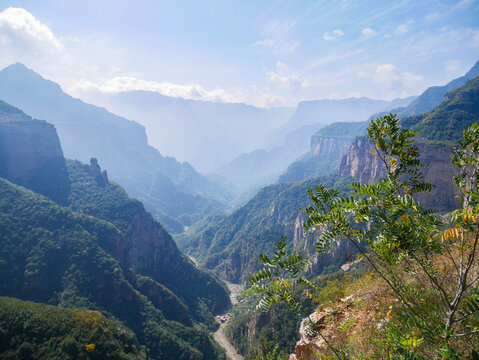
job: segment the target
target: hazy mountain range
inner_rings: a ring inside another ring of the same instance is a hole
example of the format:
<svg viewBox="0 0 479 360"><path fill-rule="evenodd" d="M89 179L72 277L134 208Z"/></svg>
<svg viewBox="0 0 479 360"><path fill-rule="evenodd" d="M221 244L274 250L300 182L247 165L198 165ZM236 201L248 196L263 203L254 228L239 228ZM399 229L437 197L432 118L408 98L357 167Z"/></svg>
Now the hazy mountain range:
<svg viewBox="0 0 479 360"><path fill-rule="evenodd" d="M241 153L249 152L256 149L269 147L275 140L270 135L273 130L286 123L294 113L295 108L280 108L264 109L239 103L219 103L168 97L156 92L142 91L133 91L101 96L98 103L115 113L137 121L145 126L151 145L158 148L161 152L189 162L198 170L202 172L215 172L219 166L230 161Z"/></svg>
<svg viewBox="0 0 479 360"><path fill-rule="evenodd" d="M211 181L196 172L192 166L185 162L180 164L175 158L162 156L158 150L149 146L144 126L113 114L102 108L85 103L64 93L59 85L43 78L38 74L18 62L0 71L0 99L21 109L36 118L46 120L55 125L66 157L86 162L94 156L108 171L111 178L123 186L131 196L141 199L147 208L171 230L180 231L186 226L207 214L220 214L229 207L228 203L232 196L229 189Z"/></svg>

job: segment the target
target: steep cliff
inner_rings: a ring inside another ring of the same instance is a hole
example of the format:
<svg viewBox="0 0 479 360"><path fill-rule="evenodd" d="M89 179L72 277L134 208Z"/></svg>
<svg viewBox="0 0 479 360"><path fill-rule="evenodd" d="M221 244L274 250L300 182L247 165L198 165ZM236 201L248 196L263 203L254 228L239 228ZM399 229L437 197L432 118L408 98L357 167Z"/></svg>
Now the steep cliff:
<svg viewBox="0 0 479 360"><path fill-rule="evenodd" d="M450 161L451 150L447 148L434 146L424 143L418 142L419 149L422 163L429 166L422 171L425 181L432 183L436 186L430 193L417 195L417 199L425 204L427 207L436 209L440 211L449 211L456 208L458 204L456 197L458 194L453 178L455 172L455 168ZM386 175L386 169L379 159L370 153L376 150L367 137L356 138L348 152L342 159L340 167L340 176L345 177L350 177L363 183L369 183L377 180Z"/></svg>
<svg viewBox="0 0 479 360"><path fill-rule="evenodd" d="M340 177L345 177L350 176L354 179L358 180L363 183L371 182L380 178L386 174L385 167L381 164L379 159L370 153L376 150L368 138L369 137L363 136L355 139L352 143L347 153L342 157L339 170Z"/></svg>
<svg viewBox="0 0 479 360"><path fill-rule="evenodd" d="M158 150L149 145L144 126L111 113L102 108L85 103L64 93L59 85L42 77L18 62L0 71L0 98L26 112L36 118L46 120L56 126L64 154L67 158L76 159L86 163L94 156L108 171L111 179L122 185L132 197L141 199L156 218L163 222L173 231L180 232L187 226L206 215L222 213L227 207L231 196L228 189L210 181L195 171L193 167L187 163L179 163L175 158L162 156ZM159 177L167 181L158 181Z"/></svg>
<svg viewBox="0 0 479 360"><path fill-rule="evenodd" d="M178 249L170 235L145 209L140 201L131 199L121 187L109 182L106 172L102 170L96 159L92 159L89 166L76 161L67 161L61 156L64 173L50 171L43 174L49 182L56 183L57 177L66 176L68 193L64 194L61 188L52 189L51 199L62 193L63 206L4 179L0 179L0 216L2 223L0 230L0 294L61 306L97 309L118 320L135 332L141 344L145 345L152 358L215 359L220 353L207 333L192 324L195 320L209 327L214 325L214 313L221 311L230 304L227 292L211 275L197 269ZM4 120L0 125L0 138L15 135L16 142L4 141L0 160L6 163L15 155L21 169L36 169L53 155L59 158L62 152L54 127L44 122L28 119L18 121L19 111L9 108L12 112L16 111L15 120ZM26 186L37 187L38 178L34 177L27 184L17 175L17 180ZM26 155L17 147L25 143ZM13 169L14 174L30 174ZM33 142L38 148L32 147L28 142ZM36 149L35 157L31 152Z"/></svg>
<svg viewBox="0 0 479 360"><path fill-rule="evenodd" d="M35 120L25 114L21 110L0 101L0 176L13 182L30 188L57 201L64 202L69 190L68 176L61 146L54 126L44 121Z"/></svg>
<svg viewBox="0 0 479 360"><path fill-rule="evenodd" d="M349 147L356 136L363 134L366 130L367 122L358 122L354 123L344 122L342 123L334 123L321 129L311 137L311 146L310 151L297 161L291 164L286 171L279 179L280 182L299 181L303 180L309 177L335 173L338 169L342 156L348 151Z"/></svg>
<svg viewBox="0 0 479 360"><path fill-rule="evenodd" d="M91 175L92 165L88 166L76 161L67 161L71 185L71 191L68 204L72 209L112 223L124 234L123 241L113 244L109 249L121 263L124 268L131 269L134 273L149 276L175 293L190 309L192 316L202 321L206 320L204 312L215 312L223 310L229 303L226 292L210 275L197 269L185 256L181 254L172 238L165 230L145 209L140 201L129 198L123 189L114 184L105 184L97 178Z"/></svg>
<svg viewBox="0 0 479 360"><path fill-rule="evenodd" d="M431 193L417 196L419 200L423 201L426 206L443 211L448 211L457 207L457 190L453 178L455 169L450 160L452 146L460 140L463 131L479 118L479 76L468 81L460 87L447 93L442 103L429 112L419 115L409 117L401 120L401 125L405 127L420 131L417 140L422 162L429 167L423 170L424 179L436 186ZM385 169L378 158L370 153L376 151L367 137L360 137L355 139L348 152L342 159L340 167L340 176L344 177L349 176L362 182L372 182L385 175Z"/></svg>

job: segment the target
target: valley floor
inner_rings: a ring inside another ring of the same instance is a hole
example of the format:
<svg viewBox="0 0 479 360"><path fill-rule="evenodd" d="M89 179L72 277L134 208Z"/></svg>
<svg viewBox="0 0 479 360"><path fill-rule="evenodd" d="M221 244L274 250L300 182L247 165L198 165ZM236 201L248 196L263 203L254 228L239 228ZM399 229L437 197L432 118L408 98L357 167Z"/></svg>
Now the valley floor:
<svg viewBox="0 0 479 360"><path fill-rule="evenodd" d="M237 352L233 345L230 343L225 334L225 329L227 325L231 318L231 313L225 313L216 317L217 322L219 322L220 326L214 333L214 339L219 345L225 349L228 359L233 360L243 360L244 358L239 354ZM225 281L230 291L230 296L231 302L234 307L238 302L237 298L243 291L243 286L237 284L233 284Z"/></svg>

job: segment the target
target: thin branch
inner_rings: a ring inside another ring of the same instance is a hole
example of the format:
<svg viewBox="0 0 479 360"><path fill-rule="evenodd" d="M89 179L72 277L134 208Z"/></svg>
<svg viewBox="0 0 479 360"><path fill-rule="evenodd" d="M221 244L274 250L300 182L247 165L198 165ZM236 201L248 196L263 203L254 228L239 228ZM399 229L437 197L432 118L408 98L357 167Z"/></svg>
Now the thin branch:
<svg viewBox="0 0 479 360"><path fill-rule="evenodd" d="M455 337L462 337L469 336L474 334L479 333L479 330L474 330L467 333L457 334L452 335Z"/></svg>
<svg viewBox="0 0 479 360"><path fill-rule="evenodd" d="M467 314L459 318L453 320L453 324L458 323L466 319L470 316L476 314L479 310L478 311L474 311Z"/></svg>
<svg viewBox="0 0 479 360"><path fill-rule="evenodd" d="M446 246L444 247L448 254L449 254L449 258L452 262L454 266L455 267L458 274L459 274L459 269L456 262L453 257L451 252L450 251L448 246Z"/></svg>
<svg viewBox="0 0 479 360"><path fill-rule="evenodd" d="M450 306L446 291L442 288L435 277L431 274L429 272L426 268L422 262L414 253L415 252L409 252L410 254L416 261L421 267L422 269L429 278L436 286L442 296L441 297L441 301L446 312L448 311Z"/></svg>
<svg viewBox="0 0 479 360"><path fill-rule="evenodd" d="M479 276L478 276L473 280L471 282L471 284L470 282L467 286L466 284L465 290L466 290L470 287L476 282L479 280Z"/></svg>

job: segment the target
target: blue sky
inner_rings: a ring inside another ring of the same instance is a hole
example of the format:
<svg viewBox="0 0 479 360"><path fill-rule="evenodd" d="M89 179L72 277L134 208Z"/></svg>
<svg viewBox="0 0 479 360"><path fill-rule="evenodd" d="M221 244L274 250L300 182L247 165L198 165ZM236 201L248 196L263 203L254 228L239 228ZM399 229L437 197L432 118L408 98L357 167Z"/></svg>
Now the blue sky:
<svg viewBox="0 0 479 360"><path fill-rule="evenodd" d="M365 96L386 99L418 94L429 86L443 84L467 71L479 58L479 0L442 1L438 0L412 1L260 1L227 1L141 1L107 0L100 1L34 0L0 1L0 68L18 60L61 85L67 92L90 101L100 94L135 89L154 90L167 95L216 101L241 102L262 106L294 105L300 100Z"/></svg>

